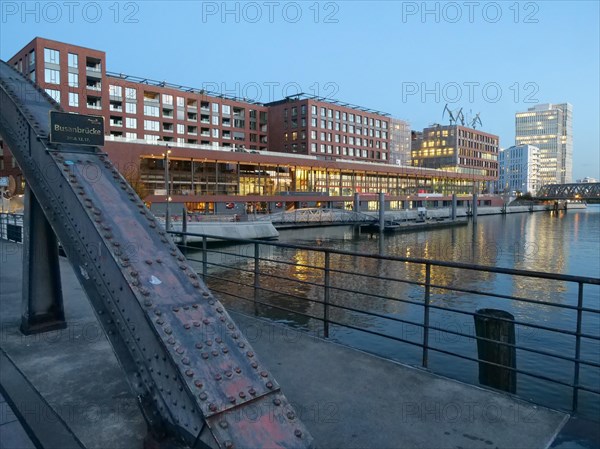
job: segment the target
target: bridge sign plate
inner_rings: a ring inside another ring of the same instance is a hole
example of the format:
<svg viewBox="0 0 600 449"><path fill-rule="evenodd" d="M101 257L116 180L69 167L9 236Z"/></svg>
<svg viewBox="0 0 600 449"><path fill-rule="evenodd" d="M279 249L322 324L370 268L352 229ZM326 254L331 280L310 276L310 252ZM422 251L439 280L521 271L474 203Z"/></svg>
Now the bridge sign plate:
<svg viewBox="0 0 600 449"><path fill-rule="evenodd" d="M104 117L100 116L76 114L67 113L56 111L50 111L50 143L59 143L79 145L100 146L104 145Z"/></svg>

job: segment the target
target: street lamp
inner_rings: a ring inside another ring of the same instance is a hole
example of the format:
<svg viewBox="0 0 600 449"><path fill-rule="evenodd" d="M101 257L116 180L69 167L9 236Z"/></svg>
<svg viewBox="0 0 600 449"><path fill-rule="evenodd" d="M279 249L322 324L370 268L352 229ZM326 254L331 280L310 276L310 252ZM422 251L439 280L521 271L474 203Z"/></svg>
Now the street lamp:
<svg viewBox="0 0 600 449"><path fill-rule="evenodd" d="M170 195L169 162L169 155L171 152L170 147L167 143L166 148L168 149L162 154L164 162L165 174L165 181L166 201L167 199L166 205L166 209L165 228L168 232L171 228L170 223Z"/></svg>

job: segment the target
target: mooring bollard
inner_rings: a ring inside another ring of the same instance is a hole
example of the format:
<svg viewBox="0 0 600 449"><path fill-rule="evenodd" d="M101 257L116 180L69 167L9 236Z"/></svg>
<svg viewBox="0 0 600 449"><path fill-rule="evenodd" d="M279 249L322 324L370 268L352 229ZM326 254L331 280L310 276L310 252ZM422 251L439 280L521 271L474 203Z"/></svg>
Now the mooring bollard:
<svg viewBox="0 0 600 449"><path fill-rule="evenodd" d="M506 311L494 309L479 309L474 316L476 334L478 338L477 343L479 363L479 383L484 385L512 393L516 393L517 378L516 373L516 358L515 337L514 316ZM485 362L490 362L498 365L493 365Z"/></svg>

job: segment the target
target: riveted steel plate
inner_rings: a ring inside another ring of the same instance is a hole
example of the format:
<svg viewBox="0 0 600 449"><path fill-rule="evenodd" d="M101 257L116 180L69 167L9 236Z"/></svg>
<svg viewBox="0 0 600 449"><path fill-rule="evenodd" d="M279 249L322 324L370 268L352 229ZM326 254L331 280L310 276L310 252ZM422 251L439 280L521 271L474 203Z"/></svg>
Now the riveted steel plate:
<svg viewBox="0 0 600 449"><path fill-rule="evenodd" d="M280 448L291 449L310 448L314 447L313 439L306 428L300 420L293 408L281 393L273 393L262 397L243 407L230 409L223 413L208 418L207 423L221 447L234 449L249 448L267 448L271 449Z"/></svg>
<svg viewBox="0 0 600 449"><path fill-rule="evenodd" d="M153 320L158 333L169 342L169 350L184 374L188 388L197 396L204 416L211 416L277 390L279 386L266 368L260 361L246 339L240 332L218 301L207 298L204 302L165 307L157 307L156 311L160 313Z"/></svg>

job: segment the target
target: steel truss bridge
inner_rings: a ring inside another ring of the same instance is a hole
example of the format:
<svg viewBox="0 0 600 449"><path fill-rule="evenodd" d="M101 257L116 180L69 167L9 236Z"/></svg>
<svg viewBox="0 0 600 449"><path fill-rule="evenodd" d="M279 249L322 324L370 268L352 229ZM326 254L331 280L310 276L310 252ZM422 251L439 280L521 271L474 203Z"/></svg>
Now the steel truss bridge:
<svg viewBox="0 0 600 449"><path fill-rule="evenodd" d="M571 200L600 201L600 183L573 183L571 184L550 184L542 186L535 197L540 200Z"/></svg>
<svg viewBox="0 0 600 449"><path fill-rule="evenodd" d="M61 244L117 357L148 424L150 447L189 448L308 448L313 446L312 438L269 371L223 306L207 288L169 236L107 157L98 147L49 143L49 111L61 109L45 92L5 63L0 61L0 134L16 159L27 181L25 216L22 332L27 333L43 332L66 327L60 281L57 238Z"/></svg>

